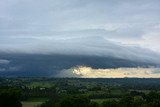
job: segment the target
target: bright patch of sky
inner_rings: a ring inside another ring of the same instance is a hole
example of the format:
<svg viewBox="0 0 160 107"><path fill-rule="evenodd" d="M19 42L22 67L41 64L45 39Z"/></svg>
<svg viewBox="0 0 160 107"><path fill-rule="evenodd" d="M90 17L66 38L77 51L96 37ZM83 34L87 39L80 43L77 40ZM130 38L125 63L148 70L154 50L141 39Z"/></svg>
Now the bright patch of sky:
<svg viewBox="0 0 160 107"><path fill-rule="evenodd" d="M69 69L61 70L63 71L59 72L60 73L55 76L58 77L71 77L88 78L126 78L124 77L133 78L159 78L160 76L160 69L158 68L120 68L104 69L94 69L90 67L80 66L81 67L76 67Z"/></svg>

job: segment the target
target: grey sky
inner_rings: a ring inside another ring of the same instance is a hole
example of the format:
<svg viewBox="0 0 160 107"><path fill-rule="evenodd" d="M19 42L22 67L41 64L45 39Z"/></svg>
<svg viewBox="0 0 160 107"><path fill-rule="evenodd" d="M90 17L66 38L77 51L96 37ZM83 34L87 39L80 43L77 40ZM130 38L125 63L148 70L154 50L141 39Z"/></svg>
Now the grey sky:
<svg viewBox="0 0 160 107"><path fill-rule="evenodd" d="M160 47L159 43L160 39L160 0L0 0L0 51L19 52L25 52L30 53L31 51L37 53L46 53L67 52L66 48L69 48L72 44L72 52L75 49L81 48L78 51L90 49L89 53L90 52L98 51L100 53L106 52L106 53L111 51L102 51L106 49L102 46L99 46L100 41L94 38L103 38L103 40L106 40L106 44L102 41L104 45L107 45L109 41L121 46L122 44L126 46L135 46L139 48L147 48L154 51L159 54ZM88 43L91 38L95 44L93 45ZM135 52L137 48L134 48L135 55L138 52ZM132 50L133 48L129 49Z"/></svg>

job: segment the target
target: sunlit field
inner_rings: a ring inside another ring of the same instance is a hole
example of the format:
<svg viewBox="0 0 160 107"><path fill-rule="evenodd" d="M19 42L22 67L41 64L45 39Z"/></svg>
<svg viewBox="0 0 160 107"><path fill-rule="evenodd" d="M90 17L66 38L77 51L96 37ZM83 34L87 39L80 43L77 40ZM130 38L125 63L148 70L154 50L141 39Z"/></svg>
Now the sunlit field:
<svg viewBox="0 0 160 107"><path fill-rule="evenodd" d="M24 101L23 103L22 101L22 107L35 107L42 104L44 102L33 102L29 101L28 103L28 101Z"/></svg>

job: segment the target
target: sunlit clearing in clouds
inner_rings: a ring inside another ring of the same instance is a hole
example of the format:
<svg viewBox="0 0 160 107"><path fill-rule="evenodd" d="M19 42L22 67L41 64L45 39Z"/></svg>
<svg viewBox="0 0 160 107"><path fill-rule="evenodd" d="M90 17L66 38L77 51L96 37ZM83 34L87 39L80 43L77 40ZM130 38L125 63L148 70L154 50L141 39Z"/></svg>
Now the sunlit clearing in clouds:
<svg viewBox="0 0 160 107"><path fill-rule="evenodd" d="M105 69L94 69L90 67L78 66L80 67L75 67L70 69L61 71L57 76L60 77L73 77L90 78L123 78L127 77L132 78L132 77L141 78L159 78L160 76L160 69L158 68L117 68L113 69L115 68Z"/></svg>

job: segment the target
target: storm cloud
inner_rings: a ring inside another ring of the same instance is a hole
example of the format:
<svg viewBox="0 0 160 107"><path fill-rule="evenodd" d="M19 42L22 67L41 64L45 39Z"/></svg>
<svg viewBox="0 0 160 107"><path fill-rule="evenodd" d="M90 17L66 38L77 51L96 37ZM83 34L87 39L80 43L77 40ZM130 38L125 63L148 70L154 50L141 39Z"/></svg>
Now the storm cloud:
<svg viewBox="0 0 160 107"><path fill-rule="evenodd" d="M0 59L0 64L9 64L11 62L8 60L4 59Z"/></svg>
<svg viewBox="0 0 160 107"><path fill-rule="evenodd" d="M68 0L70 1L62 0L1 0L0 5L0 67L1 71L11 72L13 73L21 71L22 74L29 75L31 74L25 72L37 71L42 72L38 74L54 74L65 69L69 69L75 66L83 65L92 67L97 69L100 68L139 67L151 67L149 66L159 67L160 63L160 47L159 43L160 39L160 17L159 13L160 9L160 0L133 0L135 1L127 0ZM37 75L37 72L32 72L33 75ZM57 55L59 59L56 59Z"/></svg>
<svg viewBox="0 0 160 107"><path fill-rule="evenodd" d="M96 36L127 45L135 45L139 47L146 48L154 51L159 52L160 48L158 44L160 31L160 17L159 13L160 9L160 0L136 0L132 1L128 0L98 0L72 0L68 1L62 0L47 0L45 1L41 0L37 1L29 0L1 0L0 5L0 50L6 50L10 51L10 48L13 48L21 46L21 51L27 52L22 49L29 48L35 45L42 45L46 44L51 41L56 42L52 39L57 39L61 38L65 39L71 38L88 37ZM29 51L34 51L32 50L26 50ZM89 42L89 39L86 41Z"/></svg>

